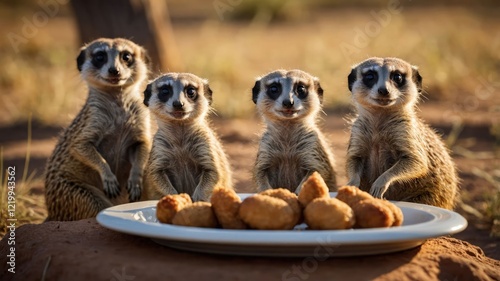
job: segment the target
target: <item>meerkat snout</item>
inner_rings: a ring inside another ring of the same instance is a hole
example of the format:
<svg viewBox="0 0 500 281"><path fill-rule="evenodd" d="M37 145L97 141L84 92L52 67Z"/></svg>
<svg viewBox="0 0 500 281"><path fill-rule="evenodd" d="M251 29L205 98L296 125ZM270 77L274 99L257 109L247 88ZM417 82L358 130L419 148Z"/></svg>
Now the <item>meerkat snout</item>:
<svg viewBox="0 0 500 281"><path fill-rule="evenodd" d="M280 119L299 119L308 116L315 115L320 109L323 91L319 83L319 80L300 70L293 70L289 71L283 70L277 70L257 80L252 90L253 100L260 112L268 117Z"/></svg>
<svg viewBox="0 0 500 281"><path fill-rule="evenodd" d="M120 74L120 69L114 66L108 68L108 72L110 76L119 76Z"/></svg>

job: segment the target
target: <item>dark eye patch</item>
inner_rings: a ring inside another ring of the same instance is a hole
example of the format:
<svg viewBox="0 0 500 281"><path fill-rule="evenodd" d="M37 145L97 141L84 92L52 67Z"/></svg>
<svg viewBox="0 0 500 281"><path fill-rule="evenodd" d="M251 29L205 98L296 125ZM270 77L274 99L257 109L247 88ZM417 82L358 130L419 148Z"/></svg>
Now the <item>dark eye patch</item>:
<svg viewBox="0 0 500 281"><path fill-rule="evenodd" d="M107 61L107 56L106 52L102 51L101 51L94 53L92 56L92 64L97 68L99 68L103 66Z"/></svg>
<svg viewBox="0 0 500 281"><path fill-rule="evenodd" d="M131 66L134 62L134 58L133 54L127 51L123 51L120 53L120 57L123 62L129 66Z"/></svg>
<svg viewBox="0 0 500 281"><path fill-rule="evenodd" d="M297 83L295 86L295 92L299 99L305 99L308 95L308 93L307 86L301 83Z"/></svg>
<svg viewBox="0 0 500 281"><path fill-rule="evenodd" d="M158 99L162 102L167 102L169 98L170 99L173 94L173 89L171 85L162 85L158 90Z"/></svg>
<svg viewBox="0 0 500 281"><path fill-rule="evenodd" d="M185 93L188 98L194 101L195 100L196 100L198 96L197 92L197 88L191 85L189 85L185 87Z"/></svg>
<svg viewBox="0 0 500 281"><path fill-rule="evenodd" d="M377 72L373 71L369 71L363 74L362 75L362 80L366 87L371 88L376 84L378 80L378 76Z"/></svg>
<svg viewBox="0 0 500 281"><path fill-rule="evenodd" d="M400 87L404 85L405 83L405 75L397 71L391 73L391 80L395 83L397 87Z"/></svg>
<svg viewBox="0 0 500 281"><path fill-rule="evenodd" d="M282 90L282 87L280 83L274 82L276 83L273 83L268 86L267 85L267 90L266 92L267 94L272 100L276 100L280 95Z"/></svg>

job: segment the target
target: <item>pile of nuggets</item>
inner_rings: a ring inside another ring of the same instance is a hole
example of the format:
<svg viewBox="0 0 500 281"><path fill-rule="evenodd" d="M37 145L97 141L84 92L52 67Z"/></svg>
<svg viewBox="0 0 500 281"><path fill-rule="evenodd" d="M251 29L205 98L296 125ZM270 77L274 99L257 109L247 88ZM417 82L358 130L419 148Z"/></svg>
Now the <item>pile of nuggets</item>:
<svg viewBox="0 0 500 281"><path fill-rule="evenodd" d="M356 228L367 228L401 226L403 219L403 214L400 208L388 201L374 198L369 194L353 186L344 186L338 189L337 198L331 198L327 187L321 176L315 172L302 185L298 196L287 189L281 188L267 190L241 200L234 190L220 187L214 189L210 202L197 202L193 203L188 194L168 195L160 200L157 205L157 217L160 222L175 225L213 228L236 229L285 230L290 230L305 221L309 229L318 230L332 230Z"/></svg>

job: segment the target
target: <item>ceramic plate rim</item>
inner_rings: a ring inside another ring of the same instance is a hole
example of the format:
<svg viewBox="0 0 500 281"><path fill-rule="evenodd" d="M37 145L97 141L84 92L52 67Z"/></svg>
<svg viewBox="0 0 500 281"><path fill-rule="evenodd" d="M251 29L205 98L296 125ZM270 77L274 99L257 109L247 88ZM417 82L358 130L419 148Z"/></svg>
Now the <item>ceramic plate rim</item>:
<svg viewBox="0 0 500 281"><path fill-rule="evenodd" d="M141 210L155 207L158 200L150 200L113 206L102 211L97 215L97 221L104 227L116 231L150 238L184 242L219 244L230 245L244 245L303 246L323 244L328 245L355 245L418 241L422 241L427 239L456 233L466 229L467 221L459 213L432 206L414 203L392 201L403 210L411 210L424 212L434 217L430 220L422 223L398 227L384 228L337 230L305 230L301 231L293 230L232 230L178 226L163 224L156 222L147 222L134 219L134 214ZM239 193L242 198L251 195L247 193Z"/></svg>

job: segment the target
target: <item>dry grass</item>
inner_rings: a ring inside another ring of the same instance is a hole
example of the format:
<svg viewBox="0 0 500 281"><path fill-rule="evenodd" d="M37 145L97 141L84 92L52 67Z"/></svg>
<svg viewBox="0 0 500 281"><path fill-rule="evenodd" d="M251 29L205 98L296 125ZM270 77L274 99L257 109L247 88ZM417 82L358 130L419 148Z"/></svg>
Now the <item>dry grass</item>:
<svg viewBox="0 0 500 281"><path fill-rule="evenodd" d="M488 203L486 211L486 213L492 224L490 234L495 237L500 237L500 190L493 195L491 197L487 202Z"/></svg>
<svg viewBox="0 0 500 281"><path fill-rule="evenodd" d="M365 9L342 9L320 12L302 7L308 13L289 21L274 23L257 17L252 21L232 22L218 18L212 6L208 4L205 19L200 22L174 22L173 27L186 70L210 79L214 94L214 104L219 115L226 117L245 117L253 114L254 106L250 98L250 90L256 77L277 68L301 68L319 77L325 90L326 107L346 106L351 101L345 80L351 65L373 55L380 56L398 56L420 66L428 98L454 100L466 95L486 99L494 99L492 94L475 95L485 85L498 91L498 86L493 81L499 81L500 55L497 51L500 44L499 20L483 11L461 8L436 8L430 9L402 7L401 13L392 13L382 28L372 33L363 30L376 21L374 14L387 13L388 9L383 5ZM73 20L66 17L57 17L49 20L27 44L21 45L17 54L13 54L13 49L6 38L0 39L0 50L4 55L0 57L0 88L4 94L0 98L0 123L23 121L31 112L34 119L46 123L67 124L85 99L85 87L81 82L75 66L75 59L78 48ZM5 32L20 32L22 24L19 18L11 17L2 28ZM362 45L356 44L359 29L367 36ZM350 54L346 54L345 49L348 45L352 47ZM237 13L237 9L227 14ZM24 15L30 16L31 10Z"/></svg>
<svg viewBox="0 0 500 281"><path fill-rule="evenodd" d="M47 215L43 195L39 194L32 194L31 188L36 180L32 175L28 175L28 171L30 156L31 134L31 121L29 121L28 130L27 151L25 159L25 167L24 171L15 170L15 178L14 201L9 201L8 188L13 185L9 184L8 183L10 177L7 172L9 167L4 167L3 154L3 147L0 147L0 184L2 192L0 194L0 206L2 207L0 217L2 224L0 224L0 238L7 232L8 219L16 219L16 226L18 226L29 223L41 223ZM15 216L11 218L7 210L7 205L14 206L15 210L14 212Z"/></svg>
<svg viewBox="0 0 500 281"><path fill-rule="evenodd" d="M69 46L48 46L33 40L26 48L22 48L18 54L9 56L1 56L0 61L1 66L0 73L0 84L3 94L0 98L0 110L4 113L0 117L0 123L8 123L25 121L31 113L34 119L46 124L52 124L61 122L66 123L69 116L75 113L86 96L76 71L70 70L74 63L74 48ZM9 46L0 46L3 53L9 53Z"/></svg>

